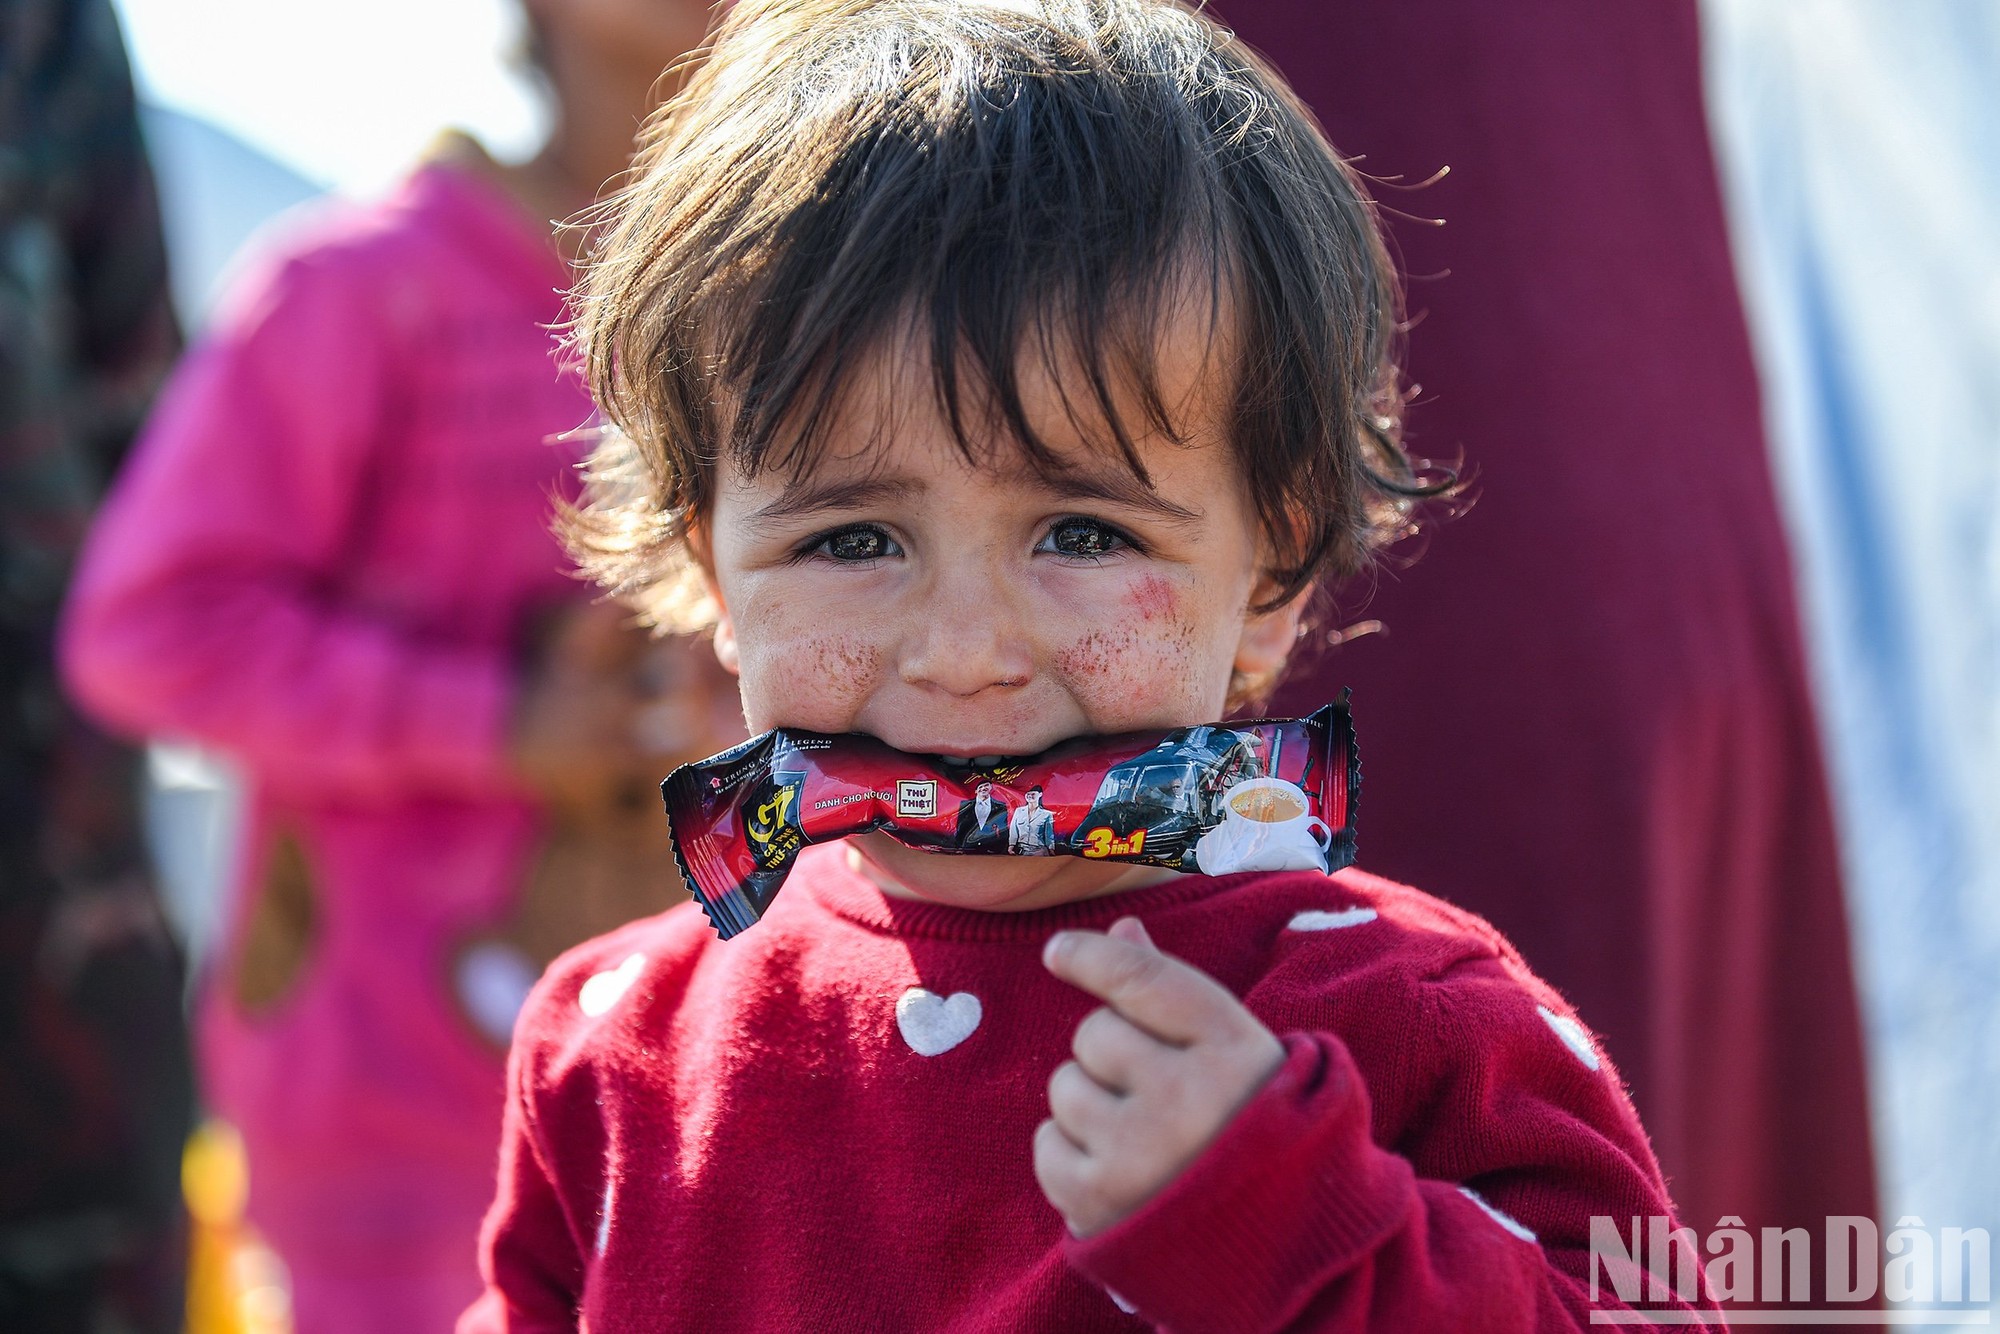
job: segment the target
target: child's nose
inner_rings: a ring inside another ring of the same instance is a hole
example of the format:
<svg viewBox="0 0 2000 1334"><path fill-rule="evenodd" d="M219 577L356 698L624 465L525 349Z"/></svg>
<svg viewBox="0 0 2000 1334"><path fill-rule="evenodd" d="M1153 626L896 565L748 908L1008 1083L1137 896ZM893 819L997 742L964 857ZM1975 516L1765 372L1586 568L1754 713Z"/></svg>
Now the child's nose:
<svg viewBox="0 0 2000 1334"><path fill-rule="evenodd" d="M1029 683L1035 660L1015 582L998 576L992 564L970 561L936 573L915 608L901 663L901 678L908 684L931 686L956 696L971 697L993 687L1017 687Z"/></svg>

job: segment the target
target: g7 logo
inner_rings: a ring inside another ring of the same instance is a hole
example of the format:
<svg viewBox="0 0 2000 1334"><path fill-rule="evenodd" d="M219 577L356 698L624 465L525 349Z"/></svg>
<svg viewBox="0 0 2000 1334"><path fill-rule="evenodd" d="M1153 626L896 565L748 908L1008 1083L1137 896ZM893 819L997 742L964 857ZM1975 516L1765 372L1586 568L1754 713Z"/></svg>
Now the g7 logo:
<svg viewBox="0 0 2000 1334"><path fill-rule="evenodd" d="M768 847L780 830L786 826L789 810L799 788L795 782L781 788L767 801L755 807L746 829L747 834L761 848Z"/></svg>

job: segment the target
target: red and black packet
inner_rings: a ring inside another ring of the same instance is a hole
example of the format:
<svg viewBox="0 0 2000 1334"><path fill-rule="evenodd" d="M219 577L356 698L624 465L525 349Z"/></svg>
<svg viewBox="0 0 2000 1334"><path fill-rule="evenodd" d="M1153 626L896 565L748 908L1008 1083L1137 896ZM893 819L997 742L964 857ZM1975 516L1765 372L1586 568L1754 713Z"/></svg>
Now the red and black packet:
<svg viewBox="0 0 2000 1334"><path fill-rule="evenodd" d="M980 766L956 759L902 753L867 735L772 730L709 759L681 766L662 785L677 865L720 937L727 940L762 918L804 846L879 830L914 848L961 855L1065 855L1218 874L1238 870L1301 868L1336 870L1353 862L1359 768L1346 694L1306 718L1252 720L1066 741L1044 752Z"/></svg>

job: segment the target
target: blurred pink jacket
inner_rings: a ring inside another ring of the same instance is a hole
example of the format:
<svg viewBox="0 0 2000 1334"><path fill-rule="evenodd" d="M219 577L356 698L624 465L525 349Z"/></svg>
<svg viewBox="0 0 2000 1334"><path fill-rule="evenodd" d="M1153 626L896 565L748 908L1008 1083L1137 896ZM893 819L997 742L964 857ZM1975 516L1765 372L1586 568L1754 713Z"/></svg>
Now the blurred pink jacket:
<svg viewBox="0 0 2000 1334"><path fill-rule="evenodd" d="M239 759L252 785L226 944L201 1006L207 1097L245 1132L253 1158L252 1215L297 1267L397 1279L461 1254L469 1301L478 1218L491 1197L502 1094L502 1054L464 1019L448 973L453 942L504 912L524 877L537 835L537 810L503 769L502 749L520 635L535 612L580 591L550 530L550 495L566 485L581 446L549 438L586 422L591 404L551 356L566 272L543 232L483 178L440 165L423 168L386 202L326 213L254 272L180 371L101 516L76 583L61 649L72 690L103 719L132 733L189 737ZM263 1014L244 1015L226 981L278 831L297 838L316 893L312 940L298 981Z"/></svg>

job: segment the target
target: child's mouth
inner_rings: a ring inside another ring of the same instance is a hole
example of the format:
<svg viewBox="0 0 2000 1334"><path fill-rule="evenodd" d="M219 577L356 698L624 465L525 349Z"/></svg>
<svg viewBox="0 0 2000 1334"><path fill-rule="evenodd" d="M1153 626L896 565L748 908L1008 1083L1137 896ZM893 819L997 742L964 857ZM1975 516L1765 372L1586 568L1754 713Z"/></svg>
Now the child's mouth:
<svg viewBox="0 0 2000 1334"><path fill-rule="evenodd" d="M1018 766L1032 759L1039 752L985 751L974 752L970 747L960 747L947 750L921 745L900 748L907 755L935 762L939 766L956 771L972 769L995 769L1007 766Z"/></svg>

